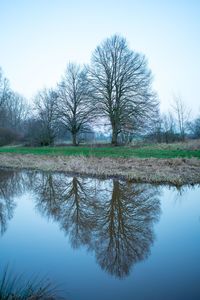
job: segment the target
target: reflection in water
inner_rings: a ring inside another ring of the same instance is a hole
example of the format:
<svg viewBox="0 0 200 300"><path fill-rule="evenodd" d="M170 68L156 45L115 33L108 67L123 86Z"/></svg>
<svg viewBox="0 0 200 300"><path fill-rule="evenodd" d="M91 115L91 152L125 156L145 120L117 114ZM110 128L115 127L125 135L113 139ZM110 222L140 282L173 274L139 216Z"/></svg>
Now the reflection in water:
<svg viewBox="0 0 200 300"><path fill-rule="evenodd" d="M7 224L9 220L13 217L13 214L15 206L14 197L18 195L22 192L24 186L22 178L23 178L22 173L16 172L18 171L6 170L6 169L1 172L0 173L0 233L2 236L5 232L7 228Z"/></svg>
<svg viewBox="0 0 200 300"><path fill-rule="evenodd" d="M97 261L103 269L111 274L121 278L129 274L130 269L133 264L147 257L150 251L150 247L154 239L153 230L153 224L158 218L160 211L158 196L158 190L154 187L144 184L133 184L124 182L116 179L104 181L95 179L75 178L77 177L70 178L63 174L45 174L37 173L32 181L34 190L37 195L37 207L43 215L50 217L59 223L61 228L69 235L72 246L77 247L84 245L90 250L95 252Z"/></svg>
<svg viewBox="0 0 200 300"><path fill-rule="evenodd" d="M72 246L76 248L81 245L86 245L90 244L91 234L95 227L95 209L96 205L94 199L92 181L94 180L89 180L79 179L75 177L72 178L62 174L36 174L33 188L38 198L37 205L38 208L43 215L50 217L59 222L60 226L65 232L67 234L69 234Z"/></svg>
<svg viewBox="0 0 200 300"><path fill-rule="evenodd" d="M36 200L36 206L42 215L52 219L58 223L60 227L69 237L72 247L77 248L83 245L89 250L94 252L98 263L102 269L115 276L121 278L128 275L132 266L137 262L143 260L149 255L150 249L154 239L153 228L153 223L158 219L160 212L160 204L158 198L158 189L149 184L136 184L124 182L116 179L110 180L105 180L71 177L61 173L19 172L6 170L0 173L0 231L2 235L6 230L8 221L12 218L15 205L14 198L26 190L33 190Z"/></svg>
<svg viewBox="0 0 200 300"><path fill-rule="evenodd" d="M159 202L156 196L157 194L155 189L145 185L139 185L122 182L118 180L113 180L112 189L108 198L101 201L100 210L98 214L98 225L96 235L95 249L97 260L103 269L118 277L123 277L128 274L131 266L138 261L144 259L149 253L151 244L153 241L153 231L152 224L157 218L159 214Z"/></svg>
<svg viewBox="0 0 200 300"><path fill-rule="evenodd" d="M199 186L193 191L189 186L177 191L185 196L180 198L181 204L176 202L177 188L157 187L146 184L136 184L115 179L102 180L85 178L70 177L63 173L44 173L36 171L20 171L2 170L0 174L0 282L1 280L1 268L7 264L12 265L12 272L25 275L22 280L25 284L29 278L28 274L33 274L34 278L43 274L48 277L52 278L52 282L60 282L57 289L65 295L67 299L114 299L119 300L123 298L128 300L137 299L200 299L200 293L198 279L200 275L199 264L200 243L199 238ZM160 216L161 206L163 214L159 224L154 225ZM152 256L148 261L144 261L149 255L152 248ZM155 239L154 232L156 232L157 242L152 246Z"/></svg>

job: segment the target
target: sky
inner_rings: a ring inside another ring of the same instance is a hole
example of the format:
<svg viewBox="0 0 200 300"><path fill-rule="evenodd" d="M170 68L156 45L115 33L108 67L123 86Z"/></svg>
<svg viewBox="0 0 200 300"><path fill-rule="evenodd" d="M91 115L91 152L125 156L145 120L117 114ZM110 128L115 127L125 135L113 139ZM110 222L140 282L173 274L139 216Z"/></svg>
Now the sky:
<svg viewBox="0 0 200 300"><path fill-rule="evenodd" d="M90 0L0 0L0 64L13 89L26 97L30 103L37 91L45 87L55 87L63 74L69 61L84 64L89 63L93 51L104 39L116 33L123 36L127 39L130 49L145 54L154 77L153 87L157 91L161 105L161 112L165 112L170 109L175 95L179 95L190 110L194 117L200 113L200 0L162 0L104 0L98 1Z"/></svg>

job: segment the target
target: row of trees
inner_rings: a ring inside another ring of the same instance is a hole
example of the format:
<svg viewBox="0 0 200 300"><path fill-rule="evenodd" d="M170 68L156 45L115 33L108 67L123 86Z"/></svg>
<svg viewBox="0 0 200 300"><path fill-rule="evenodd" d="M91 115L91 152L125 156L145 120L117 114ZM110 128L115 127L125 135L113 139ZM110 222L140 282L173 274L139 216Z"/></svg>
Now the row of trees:
<svg viewBox="0 0 200 300"><path fill-rule="evenodd" d="M180 96L174 96L173 102L171 106L171 110L168 112L158 116L153 127L152 126L152 131L149 135L150 138L152 138L158 142L162 142L169 143L176 141L184 141L187 137L192 138L200 138L200 116L191 121L190 118L190 110L186 106L182 100Z"/></svg>
<svg viewBox="0 0 200 300"><path fill-rule="evenodd" d="M95 50L92 56L90 65L82 67L73 63L69 63L61 80L54 89L44 89L38 92L34 100L34 106L32 110L28 109L23 97L13 92L10 88L8 80L4 77L2 71L0 71L0 127L7 139L10 134L14 132L15 136L22 135L31 144L50 145L54 144L55 139L61 136L72 140L73 145L78 145L81 134L91 133L100 122L104 123L111 134L111 143L116 146L119 141L124 142L130 142L134 136L139 133L153 137L160 141L170 142L178 138L184 140L188 127L194 137L200 137L200 117L193 122L188 122L188 113L183 103L180 98L176 98L174 103L173 112L160 116L159 111L159 104L157 96L152 87L152 76L146 60L145 56L132 50L128 47L127 41L122 36L114 35L101 43Z"/></svg>
<svg viewBox="0 0 200 300"><path fill-rule="evenodd" d="M57 133L57 129L63 126L71 135L73 144L77 146L78 140L78 135L82 132L87 132L97 119L103 119L110 127L112 134L112 144L117 145L119 135L124 132L134 132L142 128L155 118L158 108L158 103L156 95L152 88L152 78L151 73L148 67L146 58L142 55L129 49L126 40L122 37L116 35L104 41L104 42L97 47L92 56L91 64L82 68L78 65L72 63L68 64L66 71L62 79L58 84L55 90L49 89L40 91L36 97L35 104L38 119L42 125L43 135L45 135L48 144L52 144Z"/></svg>

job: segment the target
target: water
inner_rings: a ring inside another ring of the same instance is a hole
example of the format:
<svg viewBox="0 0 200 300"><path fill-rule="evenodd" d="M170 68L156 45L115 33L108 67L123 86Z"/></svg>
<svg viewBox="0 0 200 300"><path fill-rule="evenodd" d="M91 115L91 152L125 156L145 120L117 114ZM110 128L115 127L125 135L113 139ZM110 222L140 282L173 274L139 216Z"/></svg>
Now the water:
<svg viewBox="0 0 200 300"><path fill-rule="evenodd" d="M100 300L165 299L169 300L200 299L200 186L184 187L180 189L144 184L135 184L113 179L105 180L71 177L61 173L45 173L26 171L22 172L9 170L1 170L0 175L0 267L5 266L8 262L15 274L35 274L48 277L54 282L59 284L66 298L72 300L93 299Z"/></svg>

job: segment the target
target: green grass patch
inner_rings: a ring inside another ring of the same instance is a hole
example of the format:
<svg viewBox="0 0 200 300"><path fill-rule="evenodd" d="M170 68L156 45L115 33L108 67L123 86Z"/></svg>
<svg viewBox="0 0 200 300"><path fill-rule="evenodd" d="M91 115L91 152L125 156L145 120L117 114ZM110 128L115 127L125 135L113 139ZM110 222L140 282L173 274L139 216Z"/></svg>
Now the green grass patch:
<svg viewBox="0 0 200 300"><path fill-rule="evenodd" d="M0 153L8 153L23 154L46 155L50 155L79 156L83 156L90 157L88 156L101 157L118 157L129 158L133 157L144 158L190 158L195 157L200 159L200 150L163 149L159 149L151 147L132 148L130 147L101 147L97 148L93 147L80 147L82 146L76 147L69 146L65 147L0 147Z"/></svg>

